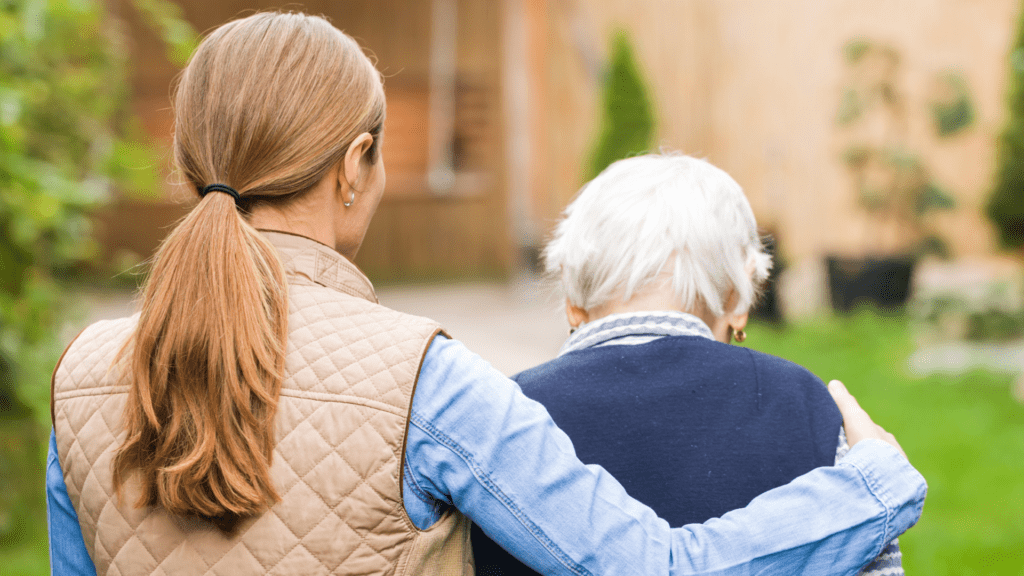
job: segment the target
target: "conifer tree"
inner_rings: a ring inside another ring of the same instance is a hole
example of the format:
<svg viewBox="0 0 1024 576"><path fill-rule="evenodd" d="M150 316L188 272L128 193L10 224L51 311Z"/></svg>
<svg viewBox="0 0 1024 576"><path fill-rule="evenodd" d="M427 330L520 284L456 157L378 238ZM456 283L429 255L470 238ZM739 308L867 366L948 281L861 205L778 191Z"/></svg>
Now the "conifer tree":
<svg viewBox="0 0 1024 576"><path fill-rule="evenodd" d="M1010 65L1007 101L1009 112L1007 122L999 141L997 170L995 187L987 208L988 215L996 225L1002 243L1009 247L1021 247L1024 243L1024 13L1018 22L1018 32L1010 58Z"/></svg>
<svg viewBox="0 0 1024 576"><path fill-rule="evenodd" d="M587 175L589 181L614 161L646 152L650 149L654 134L654 116L648 90L643 79L632 45L626 32L621 30L613 35L610 64L607 70L603 92L601 131L596 145L593 150Z"/></svg>

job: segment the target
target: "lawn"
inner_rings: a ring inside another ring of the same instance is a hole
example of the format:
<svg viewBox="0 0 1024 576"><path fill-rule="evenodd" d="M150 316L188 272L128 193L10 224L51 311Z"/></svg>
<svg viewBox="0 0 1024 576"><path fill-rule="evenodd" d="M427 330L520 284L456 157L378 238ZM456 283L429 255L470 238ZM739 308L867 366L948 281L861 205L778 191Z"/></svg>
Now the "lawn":
<svg viewBox="0 0 1024 576"><path fill-rule="evenodd" d="M913 345L905 320L863 312L848 318L826 318L777 330L764 326L751 326L747 345L802 364L824 379L841 379L877 421L897 436L912 461L929 481L929 494L921 522L901 538L906 571L909 575L949 576L995 575L1024 576L1024 408L1012 400L1009 391L1011 376L977 372L958 377L911 378L904 369ZM10 542L0 544L0 573L13 575L46 575L45 512L39 491L23 516L31 519ZM42 485L41 464L20 466L22 483ZM10 444L10 427L0 441ZM11 473L10 461L0 467Z"/></svg>
<svg viewBox="0 0 1024 576"><path fill-rule="evenodd" d="M848 318L828 318L780 331L762 326L750 329L749 346L800 363L825 380L841 379L878 423L896 435L911 460L930 483L922 520L900 539L907 574L935 576L1024 575L1024 407L1013 401L1009 390L1011 376L976 372L957 377L940 376L916 379L906 373L906 359L913 346L906 320L863 312Z"/></svg>

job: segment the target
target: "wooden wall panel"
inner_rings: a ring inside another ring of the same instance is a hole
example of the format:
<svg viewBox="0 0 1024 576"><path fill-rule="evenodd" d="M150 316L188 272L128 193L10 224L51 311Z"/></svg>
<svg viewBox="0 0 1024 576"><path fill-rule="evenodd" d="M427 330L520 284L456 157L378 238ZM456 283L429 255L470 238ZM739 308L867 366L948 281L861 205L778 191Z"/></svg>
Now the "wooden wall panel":
<svg viewBox="0 0 1024 576"><path fill-rule="evenodd" d="M851 39L865 38L894 45L902 54L904 85L912 115L910 145L924 157L940 182L955 194L960 205L955 211L931 217L958 255L981 256L995 250L994 234L983 212L994 168L996 140L1003 124L1008 53L1021 3L1017 0L874 0L811 2L801 0L552 0L547 3L546 130L534 136L547 151L544 173L549 174L549 190L542 191L537 217L546 226L577 190L599 120L600 70L613 29L624 26L631 34L656 103L659 145L704 157L731 173L744 188L761 224L779 231L785 251L794 259L817 258L829 252L864 254L876 244L868 216L860 209L840 159L844 144L834 121L843 82L842 46ZM978 120L973 127L958 136L943 141L935 137L928 108L935 76L948 70L964 75L972 92Z"/></svg>
<svg viewBox="0 0 1024 576"><path fill-rule="evenodd" d="M389 183L358 262L378 278L439 277L450 273L465 277L507 272L512 263L504 189L500 76L500 14L491 0L458 0L457 72L459 84L456 115L456 135L462 161L472 173L461 177L454 197L435 196L426 186L431 2L420 0L309 0L284 5L285 9L321 14L362 43L384 75L389 108L383 147ZM110 0L111 12L126 22L134 67L134 105L148 133L164 148L164 166L169 174L172 162L169 149L173 119L170 109L170 85L178 70L166 60L163 47L125 0ZM112 253L127 248L147 258L168 229L194 202L194 192L175 185L175 177L168 175L163 197L157 201L125 200L98 217L101 243ZM200 31L206 31L231 19L258 10L272 9L280 4L263 1L229 0L179 0L186 18Z"/></svg>
<svg viewBox="0 0 1024 576"><path fill-rule="evenodd" d="M375 282L406 282L438 280L448 278L494 277L506 275L508 264L507 247L494 235L493 229L503 227L503 222L495 220L497 212L484 197L440 199L406 197L384 203L373 220L356 262Z"/></svg>

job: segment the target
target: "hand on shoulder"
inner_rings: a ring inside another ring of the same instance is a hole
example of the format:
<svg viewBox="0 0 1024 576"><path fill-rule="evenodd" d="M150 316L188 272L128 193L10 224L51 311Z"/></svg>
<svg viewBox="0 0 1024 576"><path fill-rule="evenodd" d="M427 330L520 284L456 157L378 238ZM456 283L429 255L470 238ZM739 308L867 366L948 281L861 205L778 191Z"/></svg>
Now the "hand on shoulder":
<svg viewBox="0 0 1024 576"><path fill-rule="evenodd" d="M842 414L848 442L851 448L862 440L871 438L881 440L895 447L903 457L907 458L906 454L901 447L894 436L872 421L871 417L860 406L856 399L848 392L843 383L837 380L831 380L828 385L828 389Z"/></svg>

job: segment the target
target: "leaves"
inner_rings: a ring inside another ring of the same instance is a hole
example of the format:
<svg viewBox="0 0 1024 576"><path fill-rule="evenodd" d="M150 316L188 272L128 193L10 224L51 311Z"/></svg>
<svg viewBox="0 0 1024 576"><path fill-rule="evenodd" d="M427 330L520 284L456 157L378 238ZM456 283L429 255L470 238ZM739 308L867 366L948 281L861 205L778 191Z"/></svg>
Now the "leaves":
<svg viewBox="0 0 1024 576"><path fill-rule="evenodd" d="M858 39L848 42L843 48L843 54L848 64L853 65L857 64L872 48L873 44L869 41L862 39Z"/></svg>
<svg viewBox="0 0 1024 576"><path fill-rule="evenodd" d="M613 38L611 60L605 82L603 98L603 111L600 136L591 158L588 179L595 177L610 164L618 160L649 151L654 134L654 116L652 104L628 35L623 31L618 31Z"/></svg>
<svg viewBox="0 0 1024 576"><path fill-rule="evenodd" d="M836 118L837 124L850 134L859 134L860 138L847 143L841 158L848 169L861 207L879 219L891 219L912 230L918 247L936 253L948 253L948 248L933 234L929 236L924 216L934 210L953 209L956 204L953 196L936 182L923 158L906 147L906 132L908 109L899 79L900 55L890 46L860 39L848 42L842 51L848 68L848 79L839 102ZM954 74L940 76L946 97L931 104L940 133L948 135L961 131L973 122L974 114L965 80ZM873 123L883 125L886 130L865 133L855 129Z"/></svg>
<svg viewBox="0 0 1024 576"><path fill-rule="evenodd" d="M843 93L838 109L836 119L837 123L841 125L847 125L857 120L861 117L863 110L863 104L857 91L851 88L846 88Z"/></svg>
<svg viewBox="0 0 1024 576"><path fill-rule="evenodd" d="M955 208L956 202L954 198L950 193L933 182L930 181L924 184L923 188L917 195L916 211L920 216L932 210L946 210Z"/></svg>
<svg viewBox="0 0 1024 576"><path fill-rule="evenodd" d="M179 66L184 66L198 43L198 36L195 30L183 19L182 10L177 4L164 0L134 0L134 6L154 29L158 30L167 48L167 55L170 61Z"/></svg>
<svg viewBox="0 0 1024 576"><path fill-rule="evenodd" d="M1007 102L1009 110L1008 119L999 141L998 162L995 185L986 209L987 214L996 226L1002 245L1009 247L1024 247L1024 13L1018 21L1018 33L1009 59L1010 69Z"/></svg>
<svg viewBox="0 0 1024 576"><path fill-rule="evenodd" d="M954 73L947 73L939 77L944 97L933 102L931 106L937 133L943 137L948 137L961 132L973 124L976 114L971 95L965 80L961 75Z"/></svg>
<svg viewBox="0 0 1024 576"><path fill-rule="evenodd" d="M131 114L128 52L123 25L108 13L100 0L0 0L0 360L11 374L18 398L0 398L0 405L29 404L41 419L47 415L48 375L60 351L59 328L67 319L65 271L95 258L99 250L92 236L90 213L108 201L114 188L129 192L156 191L158 180L156 155ZM197 38L189 25L181 20L178 7L164 0L135 0L138 8L169 42L170 49L186 56Z"/></svg>

